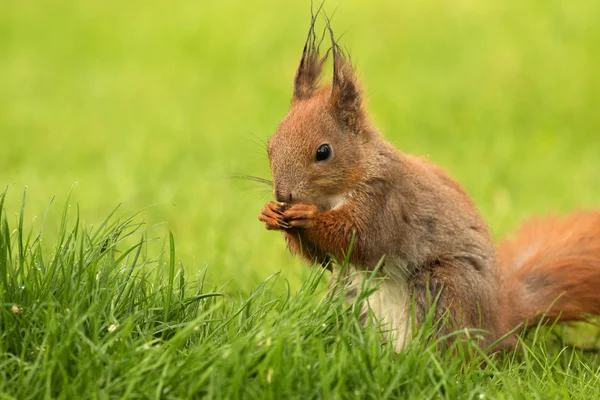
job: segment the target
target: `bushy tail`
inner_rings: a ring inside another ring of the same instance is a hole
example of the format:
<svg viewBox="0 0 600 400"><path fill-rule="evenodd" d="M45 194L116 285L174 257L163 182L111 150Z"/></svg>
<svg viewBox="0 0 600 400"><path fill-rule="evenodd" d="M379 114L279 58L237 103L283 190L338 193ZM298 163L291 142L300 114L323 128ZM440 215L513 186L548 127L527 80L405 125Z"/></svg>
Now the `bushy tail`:
<svg viewBox="0 0 600 400"><path fill-rule="evenodd" d="M509 330L522 323L539 321L543 314L548 319L563 321L583 320L592 315L600 315L600 211L578 212L563 218L551 218L530 220L511 238L499 244L498 253L500 270L502 277L502 289L505 303L503 308L505 328Z"/></svg>

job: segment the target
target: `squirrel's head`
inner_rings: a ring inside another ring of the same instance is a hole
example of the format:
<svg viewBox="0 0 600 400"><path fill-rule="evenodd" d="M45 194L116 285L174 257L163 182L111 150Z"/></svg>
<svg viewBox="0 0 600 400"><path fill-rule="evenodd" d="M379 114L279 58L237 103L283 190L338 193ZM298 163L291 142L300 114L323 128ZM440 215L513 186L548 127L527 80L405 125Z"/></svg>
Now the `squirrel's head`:
<svg viewBox="0 0 600 400"><path fill-rule="evenodd" d="M277 201L289 203L305 202L315 204L323 210L332 209L342 204L364 177L364 161L366 144L377 135L363 109L361 91L349 59L335 41L329 23L327 25L333 45L324 57L320 56L314 28L315 16L313 16L308 37L294 81L294 89L291 107L268 143L268 152L273 181L273 193ZM331 86L319 87L319 75L330 52L333 58L333 80Z"/></svg>

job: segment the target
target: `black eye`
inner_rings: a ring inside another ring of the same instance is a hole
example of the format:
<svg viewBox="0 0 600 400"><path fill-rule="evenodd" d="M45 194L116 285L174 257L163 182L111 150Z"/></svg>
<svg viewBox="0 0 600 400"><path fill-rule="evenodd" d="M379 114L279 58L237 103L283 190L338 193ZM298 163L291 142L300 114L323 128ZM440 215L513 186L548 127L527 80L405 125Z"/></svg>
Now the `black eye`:
<svg viewBox="0 0 600 400"><path fill-rule="evenodd" d="M316 160L318 161L322 161L326 160L330 157L331 153L331 147L327 144L322 144L317 150L316 156Z"/></svg>

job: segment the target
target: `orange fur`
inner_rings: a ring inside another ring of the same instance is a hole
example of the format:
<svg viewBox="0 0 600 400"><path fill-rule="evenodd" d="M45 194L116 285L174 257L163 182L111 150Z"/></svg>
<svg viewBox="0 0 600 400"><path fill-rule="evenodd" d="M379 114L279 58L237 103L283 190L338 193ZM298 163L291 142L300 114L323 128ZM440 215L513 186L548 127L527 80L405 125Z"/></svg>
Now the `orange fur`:
<svg viewBox="0 0 600 400"><path fill-rule="evenodd" d="M528 322L536 322L544 312L547 318L563 321L581 320L592 314L600 315L600 211L578 212L563 218L534 219L526 222L514 237L499 244L498 254L504 299L503 305L505 329L511 329L516 326Z"/></svg>
<svg viewBox="0 0 600 400"><path fill-rule="evenodd" d="M451 328L482 328L491 333L481 340L485 346L521 324L539 321L542 315L564 321L585 319L590 314L600 314L600 211L580 212L565 218L551 218L527 222L513 239L502 242L496 251L484 220L464 189L441 168L421 158L402 153L384 140L371 122L363 104L363 96L349 60L336 43L329 26L334 67L332 84L320 88L318 80L324 58L320 56L314 28L314 15L294 83L294 93L290 110L269 140L268 149L275 201L267 203L259 214L267 229L282 231L291 252L333 268L335 282L338 271L330 259L344 260L353 237L354 243L349 259L351 270L361 273L368 272L384 258L378 275L386 281L371 302L376 317L391 324L391 331L405 332L408 307L414 306L416 323L422 322L432 306L430 299L437 299L436 318L448 311L457 323ZM316 157L322 145L330 148L327 158ZM407 342L399 339L395 346L399 351ZM515 342L513 336L504 346Z"/></svg>

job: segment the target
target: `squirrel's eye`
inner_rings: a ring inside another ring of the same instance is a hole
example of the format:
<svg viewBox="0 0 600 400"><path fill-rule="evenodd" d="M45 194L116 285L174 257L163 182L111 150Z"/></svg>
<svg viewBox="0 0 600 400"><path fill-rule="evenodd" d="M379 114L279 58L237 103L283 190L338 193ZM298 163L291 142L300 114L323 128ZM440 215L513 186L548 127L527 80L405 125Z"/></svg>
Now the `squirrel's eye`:
<svg viewBox="0 0 600 400"><path fill-rule="evenodd" d="M319 161L323 161L329 158L331 153L331 147L327 144L322 144L317 150L316 156L316 160Z"/></svg>

